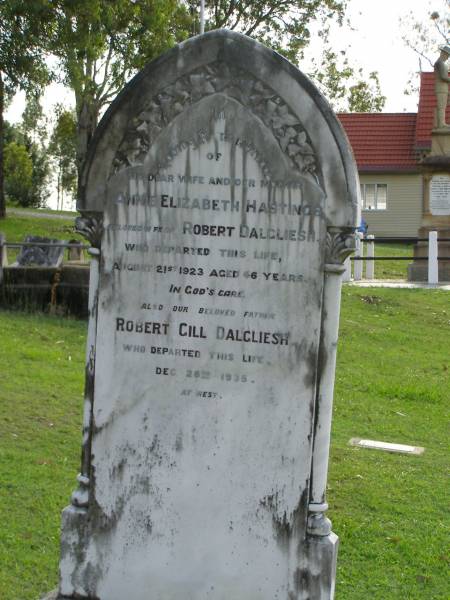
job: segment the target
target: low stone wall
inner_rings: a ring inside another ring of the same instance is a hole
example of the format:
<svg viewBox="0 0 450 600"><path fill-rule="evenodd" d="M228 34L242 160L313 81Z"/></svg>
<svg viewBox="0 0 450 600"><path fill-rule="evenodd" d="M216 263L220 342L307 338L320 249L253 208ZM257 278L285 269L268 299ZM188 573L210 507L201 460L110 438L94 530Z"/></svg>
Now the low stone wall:
<svg viewBox="0 0 450 600"><path fill-rule="evenodd" d="M89 265L64 265L60 268L46 267L3 267L3 278L0 288L0 306L4 308L49 312L57 314L68 315L85 318L88 314Z"/></svg>

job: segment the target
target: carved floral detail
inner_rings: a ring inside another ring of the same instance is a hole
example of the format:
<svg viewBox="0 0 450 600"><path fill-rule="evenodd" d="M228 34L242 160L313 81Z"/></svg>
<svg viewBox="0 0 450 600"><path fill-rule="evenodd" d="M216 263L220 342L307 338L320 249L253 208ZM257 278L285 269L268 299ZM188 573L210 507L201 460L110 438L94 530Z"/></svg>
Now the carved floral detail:
<svg viewBox="0 0 450 600"><path fill-rule="evenodd" d="M332 231L328 231L326 241L326 258L325 262L328 264L342 264L348 256L349 256L355 251L356 243L355 231L352 229L344 229L346 230Z"/></svg>
<svg viewBox="0 0 450 600"><path fill-rule="evenodd" d="M227 65L221 62L216 62L184 76L155 95L145 104L144 108L129 124L126 134L117 151L113 164L114 173L131 166L142 165L150 148L161 131L179 114L189 106L212 94L221 93L231 97L247 107L263 121L276 138L282 150L289 158L293 167L302 173L316 173L317 169L315 153L304 127L283 99L271 88L241 69Z"/></svg>
<svg viewBox="0 0 450 600"><path fill-rule="evenodd" d="M103 235L103 213L83 213L84 216L75 218L75 230L89 241L93 248L100 248L102 235Z"/></svg>

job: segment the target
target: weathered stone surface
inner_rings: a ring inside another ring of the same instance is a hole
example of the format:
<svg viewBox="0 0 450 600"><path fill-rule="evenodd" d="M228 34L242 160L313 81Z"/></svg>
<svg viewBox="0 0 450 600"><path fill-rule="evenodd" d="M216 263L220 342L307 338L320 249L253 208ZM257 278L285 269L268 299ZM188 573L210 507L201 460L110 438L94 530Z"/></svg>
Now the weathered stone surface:
<svg viewBox="0 0 450 600"><path fill-rule="evenodd" d="M100 125L84 175L78 227L92 242L90 305L82 469L78 488L63 515L60 593L65 597L105 600L160 598L164 600L332 599L337 541L324 514L326 480L342 262L353 249L353 231L359 221L357 172L341 126L315 88L284 59L244 36L219 30L185 43L148 66L120 95Z"/></svg>

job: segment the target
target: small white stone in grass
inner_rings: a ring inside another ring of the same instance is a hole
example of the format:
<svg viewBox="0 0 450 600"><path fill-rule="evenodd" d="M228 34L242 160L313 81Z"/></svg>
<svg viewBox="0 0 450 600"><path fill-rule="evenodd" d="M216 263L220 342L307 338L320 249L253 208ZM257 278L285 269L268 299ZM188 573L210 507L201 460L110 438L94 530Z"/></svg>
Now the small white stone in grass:
<svg viewBox="0 0 450 600"><path fill-rule="evenodd" d="M422 447L413 446L402 444L393 443L370 440L358 438L352 438L349 443L350 445L364 448L375 449L391 452L409 454L419 455L423 453L425 449Z"/></svg>

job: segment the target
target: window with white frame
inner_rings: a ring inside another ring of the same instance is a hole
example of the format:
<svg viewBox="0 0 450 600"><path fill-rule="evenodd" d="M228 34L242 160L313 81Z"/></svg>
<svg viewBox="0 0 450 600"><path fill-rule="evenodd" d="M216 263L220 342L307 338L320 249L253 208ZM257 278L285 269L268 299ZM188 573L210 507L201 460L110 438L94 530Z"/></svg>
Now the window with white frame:
<svg viewBox="0 0 450 600"><path fill-rule="evenodd" d="M361 184L361 188L362 206L363 210L386 210L387 206L387 184L368 183L364 184Z"/></svg>

